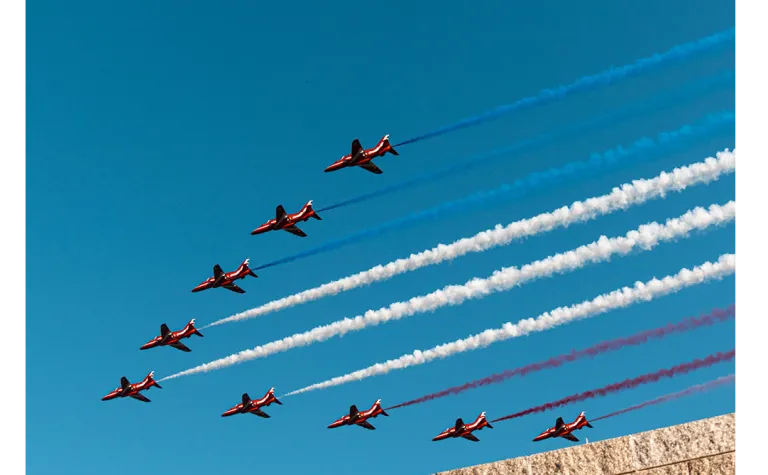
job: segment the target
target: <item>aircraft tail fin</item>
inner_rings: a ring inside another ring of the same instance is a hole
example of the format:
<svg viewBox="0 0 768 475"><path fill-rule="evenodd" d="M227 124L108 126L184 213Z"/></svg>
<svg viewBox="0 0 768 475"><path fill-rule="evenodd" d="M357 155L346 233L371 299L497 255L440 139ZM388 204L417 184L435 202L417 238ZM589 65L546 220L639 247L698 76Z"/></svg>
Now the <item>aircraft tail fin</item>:
<svg viewBox="0 0 768 475"><path fill-rule="evenodd" d="M481 412L481 413L478 418L480 422L480 427L487 427L493 429L493 426L487 421L486 414L485 412Z"/></svg>
<svg viewBox="0 0 768 475"><path fill-rule="evenodd" d="M201 337L205 336L194 326L195 324L195 319L191 319L188 323L188 327L192 330L192 334L195 334Z"/></svg>
<svg viewBox="0 0 768 475"><path fill-rule="evenodd" d="M387 133L383 139L384 149L385 153L388 152L394 155L399 155L399 153L394 149L390 143L389 139L389 135Z"/></svg>
<svg viewBox="0 0 768 475"><path fill-rule="evenodd" d="M152 371L147 375L146 379L148 383L148 387L154 386L158 388L158 389L162 389L162 386L157 383L154 379L154 371Z"/></svg>
<svg viewBox="0 0 768 475"><path fill-rule="evenodd" d="M250 269L249 264L249 258L246 258L242 264L243 269L247 271L246 274L256 278L258 278L258 275L256 274Z"/></svg>
<svg viewBox="0 0 768 475"><path fill-rule="evenodd" d="M381 399L378 399L374 404L374 408L377 409L378 409L379 414L389 417L389 414L385 412L381 406Z"/></svg>
<svg viewBox="0 0 768 475"><path fill-rule="evenodd" d="M277 399L274 394L274 386L272 389L271 387L267 393L267 396L271 396L271 400L277 404L282 406L282 402Z"/></svg>
<svg viewBox="0 0 768 475"><path fill-rule="evenodd" d="M304 206L303 211L307 212L306 218L310 217L314 218L318 220L322 220L322 218L317 214L313 208L313 200L309 200Z"/></svg>

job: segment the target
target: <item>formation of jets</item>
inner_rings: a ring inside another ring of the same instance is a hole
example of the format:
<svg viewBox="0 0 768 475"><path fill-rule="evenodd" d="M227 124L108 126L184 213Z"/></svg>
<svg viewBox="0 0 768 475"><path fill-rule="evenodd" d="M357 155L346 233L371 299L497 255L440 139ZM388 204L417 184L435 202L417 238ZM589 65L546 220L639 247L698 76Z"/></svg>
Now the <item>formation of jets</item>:
<svg viewBox="0 0 768 475"><path fill-rule="evenodd" d="M351 153L342 157L326 168L325 172L335 171L342 168L358 166L375 174L379 174L383 172L371 161L375 158L384 156L388 153L395 155L400 154L391 146L388 133L373 148L364 149L356 137L352 142ZM322 220L313 208L311 199L296 213L288 214L282 204L276 207L275 218L270 219L251 231L251 236L266 233L270 231L285 231L300 237L307 237L306 233L298 227L296 223L305 222L311 218ZM235 271L224 273L219 263L213 267L213 276L207 279L194 288L191 292L199 292L206 289L222 287L237 293L245 293L245 291L233 282L249 275L258 277L248 266L248 258Z"/></svg>
<svg viewBox="0 0 768 475"><path fill-rule="evenodd" d="M375 174L383 173L371 160L388 154L399 155L389 142L389 135L385 135L373 148L364 149L358 139L353 139L351 153L342 157L326 168L325 173L349 167L359 167ZM252 231L251 236L272 231L285 231L300 237L308 235L296 225L310 219L323 220L313 208L311 199L297 213L287 214L282 204L276 207L275 218L267 221ZM237 293L246 293L234 282L250 276L259 277L249 268L249 259L245 259L235 271L224 272L219 264L214 265L212 275L191 290L195 292L221 287ZM139 348L145 350L162 346L169 346L184 352L192 352L181 340L195 336L203 337L192 318L181 330L171 331L165 323L160 325L160 335L156 336ZM262 410L272 404L283 405L275 396L274 388L270 388L262 398L252 400L247 393L242 393L241 402L222 413L221 418L240 414L251 414L264 418L272 417ZM352 404L347 413L329 425L329 429L345 426L359 426L369 430L377 429L368 421L379 416L390 416L383 408L379 399L368 409L361 412ZM131 383L124 375L120 381L120 386L103 397L102 401L128 397L144 402L151 401L141 393L153 387L162 388L154 379L154 370L139 383ZM476 442L480 441L472 432L493 427L486 418L486 413L482 412L472 423L466 425L460 417L455 424L434 437L433 441L455 438L461 438ZM583 411L573 422L566 424L560 416L553 427L548 429L532 440L536 441L560 437L575 442L579 441L572 433L585 427L592 427L585 416Z"/></svg>

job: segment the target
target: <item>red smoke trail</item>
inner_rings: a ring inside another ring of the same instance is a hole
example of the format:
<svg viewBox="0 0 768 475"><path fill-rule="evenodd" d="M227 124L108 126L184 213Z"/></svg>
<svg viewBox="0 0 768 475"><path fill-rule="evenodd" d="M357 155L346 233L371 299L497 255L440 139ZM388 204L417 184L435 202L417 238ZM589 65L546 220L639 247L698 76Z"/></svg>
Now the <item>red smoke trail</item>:
<svg viewBox="0 0 768 475"><path fill-rule="evenodd" d="M504 371L487 377L439 391L384 409L389 410L412 405L452 395L456 395L468 390L483 386L502 382L515 376L525 376L530 373L546 369L559 367L565 363L570 362L586 357L593 357L628 346L643 344L650 339L660 339L670 334L681 333L717 323L726 321L735 317L735 304L725 309L716 309L709 313L696 318L687 318L677 323L641 332L631 336L602 342L582 350L573 350L569 353L553 357L547 360Z"/></svg>
<svg viewBox="0 0 768 475"><path fill-rule="evenodd" d="M735 381L735 375L731 374L708 382L692 386L684 390L678 392L672 393L635 405L629 407L591 420L593 422L600 420L605 419L647 407L653 405L681 398L694 393L707 391L716 387Z"/></svg>
<svg viewBox="0 0 768 475"><path fill-rule="evenodd" d="M534 413L543 412L566 405L618 392L645 384L656 382L665 377L672 377L719 363L735 359L735 348L725 353L719 352L702 359L698 359L669 368L660 370L600 388L565 397L557 401L538 406L496 419L489 422L496 422L519 417Z"/></svg>

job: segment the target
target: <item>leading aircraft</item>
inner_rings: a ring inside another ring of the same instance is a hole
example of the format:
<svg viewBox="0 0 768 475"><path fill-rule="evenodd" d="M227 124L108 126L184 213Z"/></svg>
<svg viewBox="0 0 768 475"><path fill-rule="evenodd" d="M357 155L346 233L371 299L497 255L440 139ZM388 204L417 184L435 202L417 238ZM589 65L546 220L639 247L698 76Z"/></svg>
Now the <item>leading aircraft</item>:
<svg viewBox="0 0 768 475"><path fill-rule="evenodd" d="M345 425L357 425L370 430L375 430L375 427L368 422L368 419L377 417L378 415L389 416L381 407L381 400L379 399L367 410L360 413L354 404L350 406L349 414L345 415L328 426L329 429L339 427Z"/></svg>
<svg viewBox="0 0 768 475"><path fill-rule="evenodd" d="M383 157L386 153L390 153L394 155L400 155L391 145L389 141L389 135L387 134L380 140L376 146L370 149L364 149L359 141L356 137L352 143L351 153L342 157L338 160L326 168L324 172L331 172L345 167L358 166L370 172L377 174L384 173L371 161L377 157Z"/></svg>
<svg viewBox="0 0 768 475"><path fill-rule="evenodd" d="M188 352L192 351L179 340L190 337L195 334L203 338L203 334L194 327L195 319L191 319L182 330L171 332L165 323L161 324L160 329L160 335L154 338L139 348L141 351L159 346L164 346L168 345L185 352Z"/></svg>
<svg viewBox="0 0 768 475"><path fill-rule="evenodd" d="M234 271L225 273L222 269L219 264L214 265L213 270L213 277L208 278L192 290L192 292L197 292L211 288L222 287L237 293L244 293L246 292L234 283L235 280L242 279L249 275L254 277L258 277L249 267L249 259L245 259L241 265Z"/></svg>
<svg viewBox="0 0 768 475"><path fill-rule="evenodd" d="M550 438L557 437L562 437L573 442L577 442L580 440L572 434L573 431L582 429L585 426L590 428L594 428L587 420L585 416L585 412L582 411L572 423L565 424L562 417L558 417L554 427L548 429L533 439L533 441L539 441Z"/></svg>
<svg viewBox="0 0 768 475"><path fill-rule="evenodd" d="M312 206L312 200L309 200L298 213L291 214L287 214L283 206L279 204L276 209L276 217L269 220L252 231L251 235L261 234L269 231L278 230L283 230L298 236L303 237L307 236L303 231L296 226L296 223L306 221L311 217L321 221L322 219L314 210Z"/></svg>
<svg viewBox="0 0 768 475"><path fill-rule="evenodd" d="M154 386L161 390L163 388L153 379L154 371L151 371L141 382L131 384L125 376L121 376L121 386L117 388L102 398L102 401L109 400L120 397L130 397L145 402L150 402L150 400L138 392L149 389Z"/></svg>
<svg viewBox="0 0 768 475"><path fill-rule="evenodd" d="M270 416L261 410L261 407L266 407L273 403L273 402L279 405L283 405L274 395L274 388L270 388L268 392L261 398L257 400L252 400L246 392L242 396L242 402L222 413L221 417L226 417L238 414L252 413L263 418L270 418Z"/></svg>
<svg viewBox="0 0 768 475"><path fill-rule="evenodd" d="M485 427L492 429L493 428L486 418L486 413L482 412L472 424L465 424L461 418L458 418L454 426L447 429L432 439L433 441L437 441L449 438L456 438L461 437L475 442L479 442L478 438L472 434L473 431L480 430Z"/></svg>

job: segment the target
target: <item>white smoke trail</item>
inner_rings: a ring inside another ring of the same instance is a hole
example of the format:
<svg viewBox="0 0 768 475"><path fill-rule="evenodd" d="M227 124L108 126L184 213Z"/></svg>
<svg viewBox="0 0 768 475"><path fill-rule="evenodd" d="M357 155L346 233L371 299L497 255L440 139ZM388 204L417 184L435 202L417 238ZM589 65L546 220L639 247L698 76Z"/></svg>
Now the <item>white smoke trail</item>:
<svg viewBox="0 0 768 475"><path fill-rule="evenodd" d="M577 320L595 316L616 309L626 307L638 302L647 301L714 279L720 279L735 272L735 254L725 254L715 263L707 262L690 270L684 268L675 275L665 277L660 280L655 278L647 282L636 282L633 287L625 287L569 307L560 307L537 317L522 320L515 324L509 322L504 324L499 328L486 330L480 333L426 350L417 350L412 353L341 376L288 393L283 397L344 384L397 370L428 363L438 359L443 359L461 353L484 348L494 343L547 330Z"/></svg>
<svg viewBox="0 0 768 475"><path fill-rule="evenodd" d="M452 285L423 296L415 297L405 302L397 302L378 310L369 310L363 315L345 319L247 350L175 374L164 379L214 370L322 341L370 326L434 310L446 306L458 305L469 299L482 298L494 292L503 291L534 279L577 269L587 264L609 260L614 254L624 255L636 249L650 250L661 242L686 237L690 232L725 223L735 218L735 202L731 201L723 205L711 205L708 210L698 207L675 219L669 219L664 225L654 222L643 225L621 237L609 238L602 236L596 241L567 252L554 255L519 268L515 267L504 268L485 279L475 278L462 285Z"/></svg>
<svg viewBox="0 0 768 475"><path fill-rule="evenodd" d="M397 275L451 260L469 253L482 252L495 247L507 245L517 239L534 235L579 222L583 222L661 197L672 191L682 191L691 186L709 183L718 179L724 174L734 173L735 167L735 153L726 149L716 154L717 158L710 157L701 162L675 169L671 173L663 172L655 178L637 180L613 189L612 193L575 202L567 206L504 226L498 225L494 228L480 232L471 237L464 238L447 245L441 244L431 249L372 268L347 277L270 302L258 307L213 322L207 327L253 318L391 278Z"/></svg>

